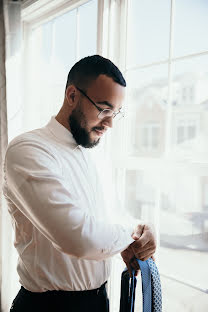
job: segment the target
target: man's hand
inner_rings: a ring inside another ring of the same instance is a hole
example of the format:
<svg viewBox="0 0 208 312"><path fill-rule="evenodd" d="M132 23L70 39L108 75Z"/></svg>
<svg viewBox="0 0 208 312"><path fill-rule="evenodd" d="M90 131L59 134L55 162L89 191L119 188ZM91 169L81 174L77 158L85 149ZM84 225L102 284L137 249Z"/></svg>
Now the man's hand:
<svg viewBox="0 0 208 312"><path fill-rule="evenodd" d="M153 255L156 249L156 240L154 232L153 226L141 224L139 224L135 229L133 235L132 233L132 237L136 241L132 243L127 249L120 253L126 265L129 272L130 276L132 276L131 269L133 268L135 271L135 276L139 275L138 274L139 269L139 265L135 258L137 258L144 261L151 257L154 261L155 259Z"/></svg>
<svg viewBox="0 0 208 312"><path fill-rule="evenodd" d="M132 238L135 239L135 243L134 241L130 246L133 252L135 257L143 261L144 261L151 257L154 259L153 253L154 255L156 248L156 239L154 230L153 226L149 225L143 225L143 231L141 234L141 227L137 226L137 230L133 233Z"/></svg>
<svg viewBox="0 0 208 312"><path fill-rule="evenodd" d="M135 276L137 276L139 271L139 266L138 262L137 262L132 249L130 244L130 246L122 252L121 253L122 258L126 265L130 276L132 277L132 267L135 271Z"/></svg>
<svg viewBox="0 0 208 312"><path fill-rule="evenodd" d="M122 258L126 265L130 276L132 276L131 269L133 268L135 271L135 276L137 276L140 268L138 262L137 262L133 251L130 244L130 246L127 249L122 252L121 253ZM143 232L144 225L139 224L135 229L132 235L132 238L136 240L139 239Z"/></svg>

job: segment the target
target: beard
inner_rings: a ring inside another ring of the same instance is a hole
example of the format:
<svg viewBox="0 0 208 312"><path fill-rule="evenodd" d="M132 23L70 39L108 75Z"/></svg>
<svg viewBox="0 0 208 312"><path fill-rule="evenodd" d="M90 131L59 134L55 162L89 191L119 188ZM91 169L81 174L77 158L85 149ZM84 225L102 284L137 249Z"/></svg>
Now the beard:
<svg viewBox="0 0 208 312"><path fill-rule="evenodd" d="M87 131L86 128L87 123L84 114L79 109L77 110L75 109L69 117L69 124L71 131L72 134L77 144L80 145L85 148L92 148L99 144L100 139L93 141L91 141L90 136L90 132ZM84 124L84 127L81 127L81 123ZM93 127L91 131L92 131L96 129L96 127L94 128Z"/></svg>

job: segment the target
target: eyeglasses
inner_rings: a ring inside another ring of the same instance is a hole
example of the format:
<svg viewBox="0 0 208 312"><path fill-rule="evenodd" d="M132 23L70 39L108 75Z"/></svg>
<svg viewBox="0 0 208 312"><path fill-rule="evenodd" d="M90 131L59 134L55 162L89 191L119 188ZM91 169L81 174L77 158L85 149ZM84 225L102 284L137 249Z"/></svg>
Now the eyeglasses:
<svg viewBox="0 0 208 312"><path fill-rule="evenodd" d="M101 119L112 117L115 118L116 116L116 120L119 120L124 117L124 112L120 110L116 112L110 109L103 109L98 106L97 105L83 90L77 87L76 87L80 92L82 94L98 109L99 113L97 116L100 120Z"/></svg>

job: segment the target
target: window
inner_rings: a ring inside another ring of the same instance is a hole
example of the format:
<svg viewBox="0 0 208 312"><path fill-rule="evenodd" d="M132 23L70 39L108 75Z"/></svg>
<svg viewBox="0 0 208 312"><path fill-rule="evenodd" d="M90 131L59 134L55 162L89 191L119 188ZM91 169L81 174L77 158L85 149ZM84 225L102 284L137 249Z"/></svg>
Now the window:
<svg viewBox="0 0 208 312"><path fill-rule="evenodd" d="M25 82L27 87L25 88L26 94L25 102L27 103L24 118L25 130L36 128L47 123L51 115L56 113L62 104L65 86L67 79L68 72L75 62L84 56L89 55L96 54L97 48L97 0L92 0L72 9L62 12L57 10L55 16L51 15L49 21L45 22L44 20L38 24L31 23L27 29L28 39L28 49L27 53L28 61L28 69L27 67L28 78Z"/></svg>
<svg viewBox="0 0 208 312"><path fill-rule="evenodd" d="M196 137L197 131L197 121L191 120L179 120L177 126L177 142L178 144L183 142L187 140L190 140Z"/></svg>
<svg viewBox="0 0 208 312"><path fill-rule="evenodd" d="M158 148L159 144L160 127L158 123L150 122L142 126L141 130L142 136L142 148L146 150L153 150Z"/></svg>
<svg viewBox="0 0 208 312"><path fill-rule="evenodd" d="M157 0L157 2L151 1L144 1L131 0L129 3L128 35L128 45L129 49L127 49L127 67L135 66L135 64L150 64L154 62L158 62L164 60L168 58L170 17L170 1Z"/></svg>
<svg viewBox="0 0 208 312"><path fill-rule="evenodd" d="M126 136L126 148L122 148L123 162L119 163L125 172L125 197L127 209L134 217L141 216L155 223L159 233L159 249L158 253L164 298L163 310L168 311L174 311L178 310L186 312L194 310L206 311L207 300L206 289L207 272L206 265L208 258L207 240L208 224L200 221L204 210L202 202L202 189L207 188L201 185L201 178L203 171L207 172L208 167L206 158L208 153L207 132L207 112L205 104L208 98L207 83L208 46L205 31L207 23L205 16L208 12L208 6L206 1L178 0L173 1L129 0L127 20L127 38L125 70L128 88L127 109L127 119L124 125ZM200 269L195 272L190 268L200 261Z"/></svg>
<svg viewBox="0 0 208 312"><path fill-rule="evenodd" d="M175 3L174 33L173 57L179 57L185 55L197 53L208 50L208 42L206 39L206 30L208 26L207 15L208 8L206 0L201 0L197 1L193 0L176 0Z"/></svg>

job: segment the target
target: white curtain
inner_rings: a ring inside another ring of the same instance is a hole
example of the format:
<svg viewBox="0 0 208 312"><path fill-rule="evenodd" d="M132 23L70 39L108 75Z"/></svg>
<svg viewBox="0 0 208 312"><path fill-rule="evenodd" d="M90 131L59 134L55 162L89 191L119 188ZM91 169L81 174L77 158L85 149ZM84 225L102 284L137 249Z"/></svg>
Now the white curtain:
<svg viewBox="0 0 208 312"><path fill-rule="evenodd" d="M16 270L17 256L16 251L13 245L14 237L11 222L4 199L2 195L3 164L5 152L7 146L7 142L20 133L22 125L21 120L22 111L21 106L21 73L20 69L21 59L21 22L20 18L21 9L21 5L20 1L13 2L4 0L6 1L0 1L0 86L0 135L1 139L0 144L0 164L1 168L0 181L1 200L0 202L1 224L1 253L0 257L1 265L1 312L8 312L12 302L20 286L18 280Z"/></svg>
<svg viewBox="0 0 208 312"><path fill-rule="evenodd" d="M7 119L6 98L6 81L5 60L5 41L4 20L3 7L3 3L1 0L0 5L0 221L2 217L2 191L3 167L2 165L7 144ZM0 243L0 266L2 269L2 251L1 240ZM2 281L2 273L0 269L0 281Z"/></svg>

